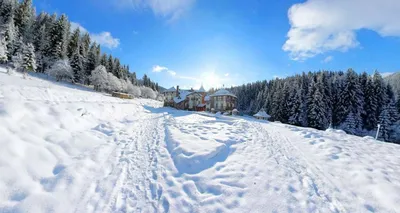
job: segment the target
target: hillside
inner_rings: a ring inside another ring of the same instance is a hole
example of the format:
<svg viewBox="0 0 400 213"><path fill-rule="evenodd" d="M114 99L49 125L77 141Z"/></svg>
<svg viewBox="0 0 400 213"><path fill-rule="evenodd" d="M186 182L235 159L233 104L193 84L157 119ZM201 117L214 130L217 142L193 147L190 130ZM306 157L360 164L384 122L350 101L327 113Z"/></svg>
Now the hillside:
<svg viewBox="0 0 400 213"><path fill-rule="evenodd" d="M274 122L261 122L252 118L216 116L212 114L186 112L162 107L160 102L145 99L121 100L80 87L46 81L32 76L25 80L18 76L9 76L0 71L0 193L0 212L213 212L396 212L400 207L400 145L379 142L372 139L352 136L336 130L321 131L309 128L301 128Z"/></svg>
<svg viewBox="0 0 400 213"><path fill-rule="evenodd" d="M392 86L394 91L397 95L400 94L400 72L397 72L391 75L387 76L384 78L386 82Z"/></svg>

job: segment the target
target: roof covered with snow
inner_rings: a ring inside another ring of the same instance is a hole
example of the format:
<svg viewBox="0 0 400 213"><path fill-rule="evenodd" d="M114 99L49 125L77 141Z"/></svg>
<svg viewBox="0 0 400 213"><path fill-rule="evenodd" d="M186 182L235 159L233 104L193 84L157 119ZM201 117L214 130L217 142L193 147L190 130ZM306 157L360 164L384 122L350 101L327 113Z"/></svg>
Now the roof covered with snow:
<svg viewBox="0 0 400 213"><path fill-rule="evenodd" d="M193 93L194 92L192 92L185 90L179 90L179 94L178 97L174 97L174 101L175 103L179 103L185 100L187 96Z"/></svg>
<svg viewBox="0 0 400 213"><path fill-rule="evenodd" d="M202 84L199 90L196 91L199 92L206 92L206 91L203 86Z"/></svg>
<svg viewBox="0 0 400 213"><path fill-rule="evenodd" d="M221 89L219 90L213 94L211 95L210 96L210 97L219 96L231 96L236 98L236 96L232 93L225 89Z"/></svg>
<svg viewBox="0 0 400 213"><path fill-rule="evenodd" d="M271 116L267 114L264 110L260 110L259 112L252 116L256 117L269 118L271 117Z"/></svg>

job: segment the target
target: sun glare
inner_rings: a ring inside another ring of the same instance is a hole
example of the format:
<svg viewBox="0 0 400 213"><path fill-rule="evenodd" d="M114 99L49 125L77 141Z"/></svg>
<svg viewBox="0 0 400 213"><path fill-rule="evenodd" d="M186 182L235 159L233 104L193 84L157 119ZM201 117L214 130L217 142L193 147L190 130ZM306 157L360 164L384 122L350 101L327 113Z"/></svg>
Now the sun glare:
<svg viewBox="0 0 400 213"><path fill-rule="evenodd" d="M203 84L206 88L210 88L212 87L217 88L215 87L220 87L221 81L220 77L214 72L208 72L207 74L206 72L202 78L203 80Z"/></svg>

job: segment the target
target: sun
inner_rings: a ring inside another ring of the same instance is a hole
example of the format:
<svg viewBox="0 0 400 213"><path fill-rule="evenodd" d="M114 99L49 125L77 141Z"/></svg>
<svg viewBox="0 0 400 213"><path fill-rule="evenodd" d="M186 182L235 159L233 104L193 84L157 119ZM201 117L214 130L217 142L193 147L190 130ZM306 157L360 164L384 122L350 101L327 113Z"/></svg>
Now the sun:
<svg viewBox="0 0 400 213"><path fill-rule="evenodd" d="M214 87L215 88L220 86L221 82L221 80L219 76L214 72L206 72L208 73L204 73L203 78L202 76L203 81L202 83L208 88Z"/></svg>

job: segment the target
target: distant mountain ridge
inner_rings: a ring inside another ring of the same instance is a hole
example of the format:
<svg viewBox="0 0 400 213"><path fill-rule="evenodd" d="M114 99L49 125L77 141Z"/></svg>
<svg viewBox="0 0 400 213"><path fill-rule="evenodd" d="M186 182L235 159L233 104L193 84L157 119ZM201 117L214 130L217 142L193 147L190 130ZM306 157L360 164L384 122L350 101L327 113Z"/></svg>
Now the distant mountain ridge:
<svg viewBox="0 0 400 213"><path fill-rule="evenodd" d="M384 78L385 81L392 86L394 93L395 91L396 97L400 94L400 71L398 72L397 72L385 77Z"/></svg>

